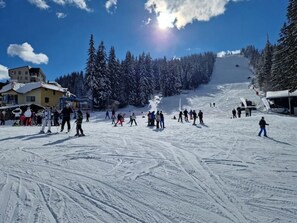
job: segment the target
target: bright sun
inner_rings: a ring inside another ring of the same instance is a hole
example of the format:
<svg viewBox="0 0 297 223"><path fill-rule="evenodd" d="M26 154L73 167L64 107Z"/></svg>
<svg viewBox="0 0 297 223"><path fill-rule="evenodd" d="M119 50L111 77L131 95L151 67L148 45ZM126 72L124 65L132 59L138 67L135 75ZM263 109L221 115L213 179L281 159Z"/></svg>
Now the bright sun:
<svg viewBox="0 0 297 223"><path fill-rule="evenodd" d="M174 28L172 27L174 27L174 23L173 25L175 19L173 15L169 13L165 12L161 13L160 14L157 18L158 24L160 29Z"/></svg>

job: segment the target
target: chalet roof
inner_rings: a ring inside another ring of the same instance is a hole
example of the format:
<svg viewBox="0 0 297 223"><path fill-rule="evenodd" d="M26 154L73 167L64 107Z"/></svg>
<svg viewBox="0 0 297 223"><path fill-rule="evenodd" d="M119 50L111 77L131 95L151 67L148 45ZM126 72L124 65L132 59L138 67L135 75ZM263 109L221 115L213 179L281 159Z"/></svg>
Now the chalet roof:
<svg viewBox="0 0 297 223"><path fill-rule="evenodd" d="M289 94L289 90L283 90L281 91L267 91L266 93L266 97L267 99L280 98L286 98L290 96L290 97L295 96L293 97L297 97L297 90L293 92L290 92Z"/></svg>
<svg viewBox="0 0 297 223"><path fill-rule="evenodd" d="M16 83L12 82L4 86L3 87L0 91L0 93L4 93L8 91L13 90L17 92L17 93L24 94L38 88L44 88L48 89L62 92L66 92L66 89L58 86L57 85L42 83L44 82L33 82L25 84L21 83Z"/></svg>

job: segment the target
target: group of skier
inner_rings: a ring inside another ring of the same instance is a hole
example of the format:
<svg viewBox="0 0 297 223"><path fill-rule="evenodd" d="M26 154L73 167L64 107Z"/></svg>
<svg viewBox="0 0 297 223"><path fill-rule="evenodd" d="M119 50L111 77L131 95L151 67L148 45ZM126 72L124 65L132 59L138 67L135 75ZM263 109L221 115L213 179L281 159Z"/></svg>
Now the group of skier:
<svg viewBox="0 0 297 223"><path fill-rule="evenodd" d="M46 106L42 114L42 125L40 133L41 134L45 133L45 127L47 126L48 128L47 133L51 134L52 118L52 109L48 106ZM72 112L73 113L74 113L72 108L71 108L69 104L66 104L66 105L59 114L62 115L62 121L61 125L60 132L64 131L65 124L67 124L67 132L70 132L71 128L70 121ZM75 136L84 136L83 130L82 127L83 115L81 110L79 108L76 113L75 115L76 119L75 124L76 122L76 132ZM89 116L90 118L89 112L86 113L87 121L89 121ZM54 122L58 122L56 119Z"/></svg>
<svg viewBox="0 0 297 223"><path fill-rule="evenodd" d="M149 111L147 114L147 121L148 125L146 126L156 126L157 129L161 128L163 129L165 128L165 124L164 115L162 111L157 111L155 114L155 111Z"/></svg>
<svg viewBox="0 0 297 223"><path fill-rule="evenodd" d="M241 118L242 108L238 106L235 110L235 107L232 111L232 118ZM251 108L245 108L245 111L246 117L251 116L252 111Z"/></svg>
<svg viewBox="0 0 297 223"><path fill-rule="evenodd" d="M197 112L194 110L190 110L189 113L187 109L183 110L185 111L180 111L179 114L178 118L178 122L183 122L183 117L186 122L189 122L189 116L191 121L192 119L193 121L193 125L196 125L196 120L198 115L199 121L200 124L204 124L203 119L203 113L200 109L197 115ZM175 120L175 115L174 118Z"/></svg>

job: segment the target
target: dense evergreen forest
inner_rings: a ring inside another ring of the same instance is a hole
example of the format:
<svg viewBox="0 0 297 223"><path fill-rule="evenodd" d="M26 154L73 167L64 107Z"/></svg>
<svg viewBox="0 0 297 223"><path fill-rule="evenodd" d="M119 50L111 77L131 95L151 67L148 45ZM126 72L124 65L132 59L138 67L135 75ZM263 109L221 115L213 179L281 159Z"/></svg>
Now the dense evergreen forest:
<svg viewBox="0 0 297 223"><path fill-rule="evenodd" d="M257 50L254 46L249 46L241 50L246 57L250 59L250 64L254 67L255 73L255 77L254 83L259 89L263 91L288 90L293 91L297 90L297 0L289 0L289 4L287 8L287 20L284 24L280 31L280 35L277 44L274 45L270 43L269 38L267 38L267 42L265 48L261 51Z"/></svg>
<svg viewBox="0 0 297 223"><path fill-rule="evenodd" d="M149 53L143 53L138 56L134 56L131 52L127 52L124 60L120 61L116 56L114 47L111 47L107 55L105 47L102 41L96 51L93 35L91 35L89 43L88 55L85 72L75 72L60 77L55 80L64 87L68 88L70 92L79 97L86 96L93 100L94 106L103 109L116 101L120 103L120 106L130 105L139 106L143 106L147 104L153 94L160 91L164 97L180 94L182 90L188 90L197 88L201 84L209 83L208 82L212 73L216 55L211 52L187 56L177 59L173 59L169 60L165 58L159 59L152 59Z"/></svg>

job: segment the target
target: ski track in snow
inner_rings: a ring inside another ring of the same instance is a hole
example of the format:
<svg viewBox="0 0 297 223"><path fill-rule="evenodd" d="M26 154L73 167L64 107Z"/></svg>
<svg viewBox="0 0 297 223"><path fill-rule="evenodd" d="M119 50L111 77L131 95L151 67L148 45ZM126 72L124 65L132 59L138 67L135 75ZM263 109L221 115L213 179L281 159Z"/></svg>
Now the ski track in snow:
<svg viewBox="0 0 297 223"><path fill-rule="evenodd" d="M148 108L153 110L162 109L165 114L165 130L147 127L147 118L141 118L145 110L129 108L125 113L133 111L137 114L138 125L131 127L125 123L123 127L119 126L114 128L110 120L104 120L105 112L93 114L90 123L83 122L83 128L88 136L76 138L66 134L38 135L39 127L22 127L0 126L0 223L52 222L57 223L67 222L108 223L116 222L137 223L203 223L207 222L246 223L271 222L296 222L297 216L297 149L295 135L291 133L296 131L296 118L258 112L253 112L252 117L243 117L239 119L231 119L231 110L240 104L239 96L261 103L259 99L249 87L247 83L224 83L215 81L219 71L223 70L226 65L220 59L211 83L185 95L165 98L157 95L151 102ZM178 113L180 100L183 108L203 110L205 125L193 126L191 122L179 123L171 118ZM272 138L257 137L259 119L264 115L270 125L268 133ZM235 57L236 62L245 73L245 77L249 75L246 62ZM210 102L216 102L216 107L210 107Z"/></svg>

